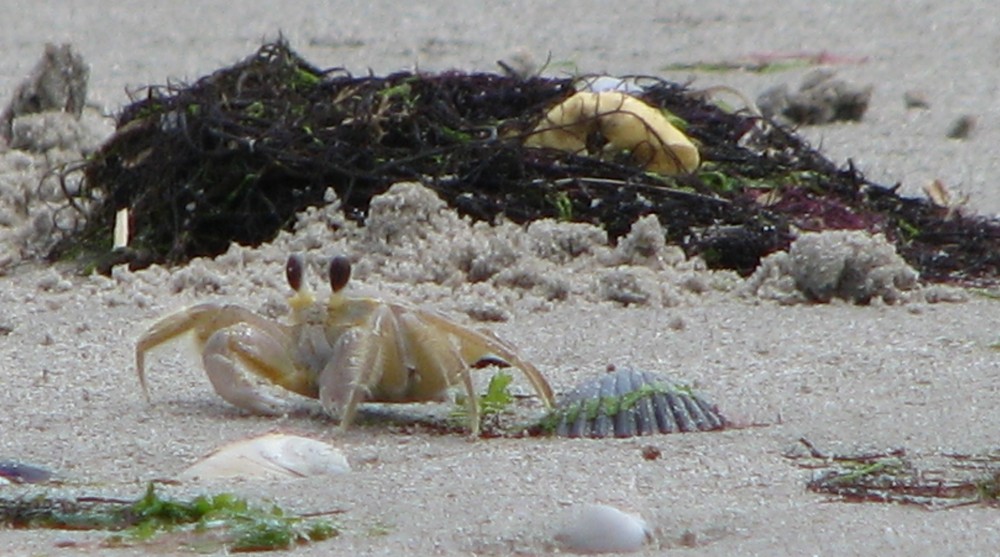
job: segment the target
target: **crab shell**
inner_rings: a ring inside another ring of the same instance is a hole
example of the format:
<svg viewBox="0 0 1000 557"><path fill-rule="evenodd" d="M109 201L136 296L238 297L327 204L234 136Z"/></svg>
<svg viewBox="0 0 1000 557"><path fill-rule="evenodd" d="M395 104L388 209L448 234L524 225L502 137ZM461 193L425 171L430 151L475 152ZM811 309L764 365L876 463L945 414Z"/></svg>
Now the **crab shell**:
<svg viewBox="0 0 1000 557"><path fill-rule="evenodd" d="M448 389L461 382L468 394L470 434L478 436L479 410L469 371L480 362L515 367L523 372L548 408L552 406L553 392L543 375L531 364L520 357L513 348L489 332L472 330L431 311L369 297L350 297L343 292L350 275L350 264L345 257L335 257L330 264L331 297L325 302L319 301L302 285L303 261L293 254L286 267L287 278L295 293L289 300L291 315L290 324L275 322L237 305L210 303L194 305L158 320L139 339L136 346L136 366L142 389L149 399L145 375L145 355L149 350L188 333L193 333L207 374L216 392L231 404L254 413L274 415L284 413L285 401L259 390L247 372L300 395L319 399L326 412L339 417L342 428L348 428L361 402L410 402L447 400Z"/></svg>

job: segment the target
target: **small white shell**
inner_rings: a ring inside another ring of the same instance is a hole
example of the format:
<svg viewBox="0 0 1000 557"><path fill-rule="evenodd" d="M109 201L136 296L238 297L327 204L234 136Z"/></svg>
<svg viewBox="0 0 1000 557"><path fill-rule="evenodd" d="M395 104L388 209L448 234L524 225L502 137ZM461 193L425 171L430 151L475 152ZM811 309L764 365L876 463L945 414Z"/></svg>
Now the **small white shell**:
<svg viewBox="0 0 1000 557"><path fill-rule="evenodd" d="M638 551L646 543L652 540L652 534L646 522L638 516L626 513L611 506L599 504L588 504L571 507L564 515L563 525L554 537L564 551L582 554L625 553Z"/></svg>
<svg viewBox="0 0 1000 557"><path fill-rule="evenodd" d="M604 75L583 76L574 83L575 90L597 93L609 91L616 91L634 95L638 95L644 92L645 88L637 82L636 78L623 78Z"/></svg>
<svg viewBox="0 0 1000 557"><path fill-rule="evenodd" d="M303 437L277 433L271 433L259 437L241 440L221 447L182 472L177 478L183 481L202 479L239 478L248 479L285 479L324 475L342 474L350 471L350 467L342 452L326 443Z"/></svg>

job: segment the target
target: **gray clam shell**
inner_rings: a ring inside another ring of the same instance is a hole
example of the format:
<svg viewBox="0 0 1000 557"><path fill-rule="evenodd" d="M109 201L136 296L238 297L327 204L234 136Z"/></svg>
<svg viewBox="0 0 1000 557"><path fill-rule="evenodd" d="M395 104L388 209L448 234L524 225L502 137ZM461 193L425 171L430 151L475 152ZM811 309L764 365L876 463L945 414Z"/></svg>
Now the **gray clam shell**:
<svg viewBox="0 0 1000 557"><path fill-rule="evenodd" d="M722 429L727 423L712 403L661 374L626 368L622 368L581 384L562 398L545 420L546 427L557 436L575 438L580 437L603 438L614 436L620 438L665 433L704 431Z"/></svg>
<svg viewBox="0 0 1000 557"><path fill-rule="evenodd" d="M43 483L49 481L52 477L52 472L48 470L34 466L14 461L0 461L0 484L4 483L3 479L13 483Z"/></svg>

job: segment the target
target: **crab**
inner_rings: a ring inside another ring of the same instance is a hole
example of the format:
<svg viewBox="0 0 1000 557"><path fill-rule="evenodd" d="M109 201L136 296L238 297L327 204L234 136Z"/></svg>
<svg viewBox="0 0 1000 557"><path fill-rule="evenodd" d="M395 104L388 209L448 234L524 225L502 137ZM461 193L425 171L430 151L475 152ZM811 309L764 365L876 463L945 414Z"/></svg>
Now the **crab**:
<svg viewBox="0 0 1000 557"><path fill-rule="evenodd" d="M235 304L199 303L159 319L137 340L136 367L142 390L149 401L145 357L151 349L192 332L206 372L217 394L233 405L256 414L279 415L286 412L286 401L260 390L249 373L289 391L318 400L326 412L339 418L341 430L350 427L360 403L366 402L422 402L447 400L449 389L461 383L467 394L469 431L474 438L479 434L479 408L470 373L472 368L490 364L522 371L546 406L553 406L553 392L543 375L508 344L489 332L470 329L435 312L376 298L351 295L345 292L352 270L348 258L336 255L329 264L330 298L325 301L318 300L302 282L304 263L300 255L289 256L285 274L293 292L288 301L291 312L289 323L276 322Z"/></svg>

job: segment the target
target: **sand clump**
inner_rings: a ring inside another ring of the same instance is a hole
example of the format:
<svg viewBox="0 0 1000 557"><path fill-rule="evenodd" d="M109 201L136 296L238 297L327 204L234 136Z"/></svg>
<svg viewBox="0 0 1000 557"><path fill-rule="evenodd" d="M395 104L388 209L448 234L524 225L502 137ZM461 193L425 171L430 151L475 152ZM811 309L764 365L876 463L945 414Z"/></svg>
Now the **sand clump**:
<svg viewBox="0 0 1000 557"><path fill-rule="evenodd" d="M73 233L86 217L74 209L68 198L78 192L79 177L62 178L53 170L76 164L100 145L100 130L105 124L96 117L78 120L68 114L56 111L18 117L13 120L13 135L8 149L0 148L0 274L4 274L18 262L43 258L62 237Z"/></svg>
<svg viewBox="0 0 1000 557"><path fill-rule="evenodd" d="M920 288L918 273L903 260L884 236L860 231L826 231L819 233L804 233L793 243L787 252L778 252L763 259L760 266L745 284L745 291L753 295L787 304L819 302L824 303L840 300L856 304L868 304L874 301L892 304L914 301L963 301L965 296L960 291L941 286L925 289Z"/></svg>
<svg viewBox="0 0 1000 557"><path fill-rule="evenodd" d="M555 303L570 300L665 307L691 302L709 292L727 293L741 283L735 272L707 270L700 258L687 259L678 247L665 245L656 217L641 218L617 246L610 245L604 230L592 225L541 220L524 227L504 220L491 225L459 216L431 190L417 183L399 183L373 199L365 227L346 218L332 189L327 195L328 205L301 212L293 230L256 249L235 245L217 259L198 258L168 274L172 292L189 291L197 295L228 295L271 290L262 302L271 314L278 309L280 296L288 292L279 269L290 252L303 253L314 284L332 255L345 254L354 264L354 290L398 297L414 303L437 303L477 320L504 321L515 311L546 311ZM156 266L134 274L154 283L167 273L164 267Z"/></svg>
<svg viewBox="0 0 1000 557"><path fill-rule="evenodd" d="M86 101L89 73L89 67L79 53L75 52L70 44L57 45L49 43L45 47L43 56L36 64L31 73L16 89L11 101L0 115L0 136L9 141L16 137L15 128L15 120L21 116L49 112L60 112L68 114L77 119L81 117Z"/></svg>
<svg viewBox="0 0 1000 557"><path fill-rule="evenodd" d="M373 199L366 225L362 226L345 217L332 190L327 193L327 205L300 213L292 231L254 249L235 245L216 259L196 258L186 266L170 270L158 265L133 274L116 267L115 278L131 275L130 282L149 284L136 290L147 302L155 284L166 281L172 293L186 292L197 298L225 296L259 300L258 310L273 317L284 314L284 297L289 292L281 270L288 253L301 252L309 270L306 278L322 291L325 266L334 254L347 255L355 268L352 288L357 293L378 295L415 304L431 304L477 321L509 321L515 313L551 311L556 303L580 301L628 306L665 308L702 303L723 297L744 296L786 304L840 301L858 304L957 301L965 299L956 289L920 287L917 274L882 237L860 232L837 231L802 235L789 251L771 255L751 278L743 279L731 271L711 271L699 257L687 258L679 247L665 244L656 216L643 217L615 246L610 244L604 231L593 225L540 220L523 227L504 220L490 224L461 217L431 190L418 183L399 183Z"/></svg>
<svg viewBox="0 0 1000 557"><path fill-rule="evenodd" d="M98 149L114 128L102 116L85 105L89 67L69 45L56 46L50 44L32 72L19 86L0 117L0 252L0 276L21 261L42 258L59 240L77 230L85 218L71 200L79 193L80 176L62 175L61 170L79 164ZM78 197L74 203L84 203Z"/></svg>
<svg viewBox="0 0 1000 557"><path fill-rule="evenodd" d="M356 262L359 280L415 285L425 298L458 301L465 295L465 312L496 316L481 304L543 309L555 302L577 299L637 306L668 307L692 303L709 295L746 294L783 303L827 303L837 299L855 304L957 301L965 300L961 290L939 285L921 286L918 274L883 236L860 231L831 231L801 234L789 251L771 254L754 274L744 280L734 272L711 270L700 257L687 257L681 248L665 243L661 224L653 214L639 219L615 246L599 226L542 219L523 227L504 220L490 224L461 217L431 190L417 183L399 183L374 199L366 226L359 226L343 217L333 191L328 193L329 204L323 209L309 209L300 215L295 234L282 234L271 246L282 250L312 252L316 265L322 265L335 250L348 255ZM411 296L416 292L407 286L405 292Z"/></svg>

